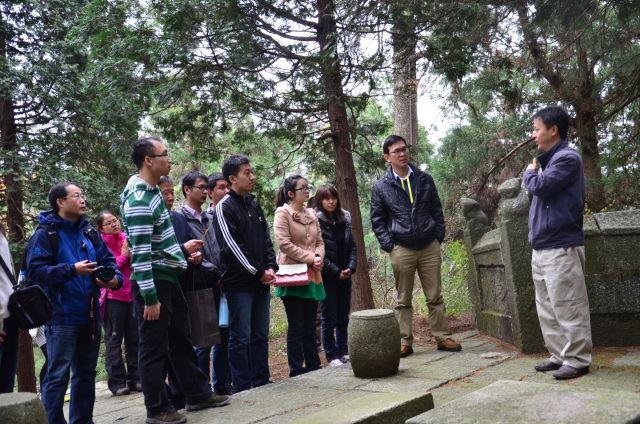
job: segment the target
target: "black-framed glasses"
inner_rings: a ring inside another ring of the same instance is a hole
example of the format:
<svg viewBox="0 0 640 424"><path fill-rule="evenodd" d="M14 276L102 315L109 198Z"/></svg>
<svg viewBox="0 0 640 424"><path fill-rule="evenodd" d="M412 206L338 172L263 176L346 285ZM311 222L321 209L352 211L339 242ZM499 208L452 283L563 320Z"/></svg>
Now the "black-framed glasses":
<svg viewBox="0 0 640 424"><path fill-rule="evenodd" d="M405 146L406 147L402 147L389 152L389 154L398 154L398 155L402 153L406 153L408 152L408 148Z"/></svg>
<svg viewBox="0 0 640 424"><path fill-rule="evenodd" d="M86 200L86 195L85 195L81 193L74 193L74 194L63 197L63 199L67 199L69 198Z"/></svg>
<svg viewBox="0 0 640 424"><path fill-rule="evenodd" d="M116 219L112 219L114 220L105 221L103 224L103 226L111 226L117 224L119 221Z"/></svg>
<svg viewBox="0 0 640 424"><path fill-rule="evenodd" d="M313 190L313 187L309 186L302 186L304 187L296 188L295 187L294 191L302 191L309 192Z"/></svg>
<svg viewBox="0 0 640 424"><path fill-rule="evenodd" d="M201 191L209 191L208 186L204 185L200 185L196 186L194 185L189 187L193 188L191 189L195 188L199 189Z"/></svg>

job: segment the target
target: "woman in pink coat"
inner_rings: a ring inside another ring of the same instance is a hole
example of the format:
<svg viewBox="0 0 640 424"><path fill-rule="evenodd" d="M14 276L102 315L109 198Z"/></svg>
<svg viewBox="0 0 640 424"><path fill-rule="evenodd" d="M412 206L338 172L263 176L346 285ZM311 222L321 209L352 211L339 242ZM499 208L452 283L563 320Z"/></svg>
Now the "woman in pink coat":
<svg viewBox="0 0 640 424"><path fill-rule="evenodd" d="M114 257L119 268L124 278L122 287L118 290L101 289L100 306L105 332L105 366L108 376L108 387L115 396L128 394L132 391L141 391L140 379L138 372L138 335L137 322L133 309L133 298L130 278L132 270L130 261L131 255L128 246L125 233L121 230L121 225L118 218L108 211L103 211L96 217L96 224L103 240ZM126 370L123 358L122 346L123 338L125 346Z"/></svg>

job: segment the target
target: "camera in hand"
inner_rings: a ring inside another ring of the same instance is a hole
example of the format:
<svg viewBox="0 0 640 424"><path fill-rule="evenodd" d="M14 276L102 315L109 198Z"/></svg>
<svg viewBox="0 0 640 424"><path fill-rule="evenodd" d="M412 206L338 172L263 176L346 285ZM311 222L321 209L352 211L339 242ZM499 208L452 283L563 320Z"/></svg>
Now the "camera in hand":
<svg viewBox="0 0 640 424"><path fill-rule="evenodd" d="M98 266L92 274L93 277L98 279L104 282L108 282L112 280L115 276L115 269L102 266Z"/></svg>

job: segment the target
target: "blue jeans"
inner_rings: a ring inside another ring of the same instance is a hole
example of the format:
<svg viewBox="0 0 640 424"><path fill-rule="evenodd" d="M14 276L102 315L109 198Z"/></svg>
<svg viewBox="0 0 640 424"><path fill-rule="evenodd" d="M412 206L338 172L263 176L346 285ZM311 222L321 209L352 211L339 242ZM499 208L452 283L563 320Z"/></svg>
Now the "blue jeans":
<svg viewBox="0 0 640 424"><path fill-rule="evenodd" d="M197 357L198 367L210 378L211 386L216 392L222 393L228 391L231 385L231 377L229 368L228 351L228 347L229 333L228 328L220 328L221 343L210 347L193 347ZM213 358L211 354L213 350Z"/></svg>
<svg viewBox="0 0 640 424"><path fill-rule="evenodd" d="M229 364L229 358L228 354L229 348L229 328L220 328L221 339L221 343L214 346L213 349L213 369L212 382L214 390L222 393L229 390L232 382L231 374Z"/></svg>
<svg viewBox="0 0 640 424"><path fill-rule="evenodd" d="M100 329L93 338L90 326L51 325L46 327L45 333L47 341L48 367L43 396L43 403L48 416L49 424L59 424L66 423L63 412L64 397L69 383L70 370L72 371L69 415L71 424L84 424L93 423L92 417L95 399L95 381L97 360L100 343Z"/></svg>
<svg viewBox="0 0 640 424"><path fill-rule="evenodd" d="M230 292L226 293L229 311L229 361L234 388L238 392L269 383L270 376L268 364L268 343L270 300L271 296L269 291L260 289L253 292Z"/></svg>
<svg viewBox="0 0 640 424"><path fill-rule="evenodd" d="M4 342L0 343L0 393L9 393L14 392L15 378L17 367L19 336L19 330L12 316L3 320L3 331L7 334Z"/></svg>
<svg viewBox="0 0 640 424"><path fill-rule="evenodd" d="M322 341L327 361L330 362L343 356L348 354L347 329L348 328L352 286L351 279L346 280L333 280L325 281L324 284L326 295L326 299L321 302L321 315Z"/></svg>
<svg viewBox="0 0 640 424"><path fill-rule="evenodd" d="M198 367L207 377L207 381L210 381L211 373L211 352L212 348L211 346L203 347L194 347L194 351L196 355L196 362Z"/></svg>

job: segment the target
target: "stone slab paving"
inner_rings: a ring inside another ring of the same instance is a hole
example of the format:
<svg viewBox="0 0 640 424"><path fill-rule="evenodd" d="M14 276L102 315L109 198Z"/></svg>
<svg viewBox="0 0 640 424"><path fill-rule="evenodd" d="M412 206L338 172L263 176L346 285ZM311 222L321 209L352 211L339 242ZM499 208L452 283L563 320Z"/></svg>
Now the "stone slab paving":
<svg viewBox="0 0 640 424"><path fill-rule="evenodd" d="M456 399L442 406L408 420L406 424L438 424L445 423L474 424L508 424L515 423L524 424L539 423L572 424L578 423L585 424L622 424L640 421L640 393L626 391L579 387L571 385L557 385L504 380L500 380L483 388Z"/></svg>
<svg viewBox="0 0 640 424"><path fill-rule="evenodd" d="M569 382L556 382L550 375L533 371L533 365L542 360L540 356L519 355L511 349L474 331L469 331L453 336L463 345L463 352L457 353L436 351L435 345L414 346L415 354L401 360L398 375L379 379L362 379L354 377L348 365L335 368L327 368L234 395L231 404L222 408L186 413L189 423L262 423L287 423L291 422L310 423L396 423L427 410L433 401L436 409L451 401L483 388L498 380L509 380L552 384L577 388L599 387L640 393L640 365L637 361L640 348L625 348L596 354L591 374ZM95 424L118 423L143 423L146 415L142 395L138 393L120 397L113 397L102 381L96 385Z"/></svg>

